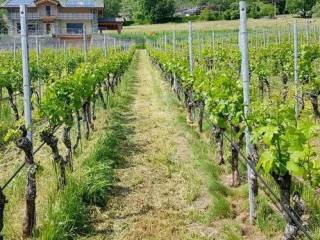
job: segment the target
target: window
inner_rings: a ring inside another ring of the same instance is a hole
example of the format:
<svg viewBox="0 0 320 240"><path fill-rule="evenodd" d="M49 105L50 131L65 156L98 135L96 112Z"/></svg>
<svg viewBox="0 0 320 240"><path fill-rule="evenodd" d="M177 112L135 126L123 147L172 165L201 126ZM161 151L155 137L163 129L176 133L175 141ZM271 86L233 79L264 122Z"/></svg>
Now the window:
<svg viewBox="0 0 320 240"><path fill-rule="evenodd" d="M51 30L51 24L47 23L46 26L46 34L50 34Z"/></svg>
<svg viewBox="0 0 320 240"><path fill-rule="evenodd" d="M51 6L46 6L45 8L46 12L46 16L51 16Z"/></svg>
<svg viewBox="0 0 320 240"><path fill-rule="evenodd" d="M27 26L28 33L31 34L36 33L37 29L37 25L34 23L28 23ZM21 33L21 26L20 22L17 22L16 29L17 29L17 33Z"/></svg>
<svg viewBox="0 0 320 240"><path fill-rule="evenodd" d="M17 32L18 33L22 32L21 31L21 26L20 22L17 22L17 28L16 26Z"/></svg>
<svg viewBox="0 0 320 240"><path fill-rule="evenodd" d="M27 25L28 31L28 33L33 34L37 32L37 27L35 23L31 23Z"/></svg>
<svg viewBox="0 0 320 240"><path fill-rule="evenodd" d="M82 34L83 32L83 23L68 23L66 24L67 28L67 33L72 34Z"/></svg>

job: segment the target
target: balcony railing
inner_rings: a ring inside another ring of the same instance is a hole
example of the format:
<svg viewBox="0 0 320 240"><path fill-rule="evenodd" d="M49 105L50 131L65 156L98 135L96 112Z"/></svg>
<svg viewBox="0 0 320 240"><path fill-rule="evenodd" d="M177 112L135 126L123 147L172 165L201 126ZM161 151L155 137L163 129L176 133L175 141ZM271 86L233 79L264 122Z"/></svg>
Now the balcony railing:
<svg viewBox="0 0 320 240"><path fill-rule="evenodd" d="M88 13L58 13L57 18L58 19L63 19L61 20L68 19L82 19L91 20L96 18L96 14Z"/></svg>
<svg viewBox="0 0 320 240"><path fill-rule="evenodd" d="M40 18L39 14L35 12L36 13L29 13L31 12L27 13L27 18L28 20L32 20L39 19ZM12 20L20 19L20 14L18 13L9 13L8 16L9 19L14 19Z"/></svg>
<svg viewBox="0 0 320 240"><path fill-rule="evenodd" d="M75 20L79 19L84 20L90 20L97 19L97 15L96 14L88 13L59 13L56 15L50 15L50 16L43 14L37 13L30 13L30 11L27 15L27 19L30 20L39 20L45 17L55 17L56 19L65 20ZM14 20L20 19L20 14L18 13L9 13L8 18Z"/></svg>

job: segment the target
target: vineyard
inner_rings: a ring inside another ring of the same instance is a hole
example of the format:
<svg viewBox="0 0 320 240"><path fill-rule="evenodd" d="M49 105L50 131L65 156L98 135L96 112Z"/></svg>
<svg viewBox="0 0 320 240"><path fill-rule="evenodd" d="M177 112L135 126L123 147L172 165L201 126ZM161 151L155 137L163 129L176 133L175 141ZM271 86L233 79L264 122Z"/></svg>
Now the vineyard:
<svg viewBox="0 0 320 240"><path fill-rule="evenodd" d="M122 35L125 44L117 45L114 38L112 46L107 46L105 39L89 47L85 40L81 47L48 47L29 49L27 54L22 42L21 49L7 49L0 52L0 239L250 239L320 239L320 187L319 136L320 54L318 25L301 25L294 21L286 28L247 30L245 1L241 1L239 31L193 31L191 21L188 31L158 33L151 35L140 33Z"/></svg>
<svg viewBox="0 0 320 240"><path fill-rule="evenodd" d="M77 164L73 162L73 155L79 153L78 149L81 144L82 138L88 139L95 128L94 121L97 117L98 110L108 111L111 96L116 94L116 88L133 57L134 49L121 49L116 47L108 50L108 54L100 49L93 49L85 53L76 49L71 49L67 51L52 49L45 49L40 54L35 51L30 52L30 74L34 128L34 147L27 137L27 130L24 126L23 121L22 99L23 89L21 70L22 66L21 55L19 51L14 54L10 51L1 53L0 74L1 103L0 138L1 152L3 160L1 164L2 171L1 180L3 184L1 194L1 221L3 221L3 206L6 202L3 192L15 179L15 186L9 190L13 194L21 194L20 184L25 182L21 175L21 171L27 174L26 204L27 208L23 230L23 236L31 236L34 230L35 223L37 187L36 180L36 172L43 172L42 161L46 160L37 158L39 162L34 161L45 144L50 150L47 156L42 154L42 158L52 155L54 167L52 169L54 178L49 180L56 182L56 189L64 189L70 184L74 184L72 178L67 177L68 173L76 171ZM97 162L95 168L91 168L90 163L85 164L88 181L83 183L87 186L77 186L86 188L85 202L99 202L102 193L108 189L110 175L103 179L109 171L110 165ZM16 207L9 202L5 209L9 211L4 216L10 219L10 213ZM16 156L18 148L25 153L25 162ZM101 181L99 188L94 188L89 181L98 181ZM8 232L8 238L16 238L13 232ZM65 155L59 149L62 145L66 151ZM11 219L12 225L16 219ZM23 170L26 165L27 171ZM75 230L70 228L71 233Z"/></svg>
<svg viewBox="0 0 320 240"><path fill-rule="evenodd" d="M225 165L228 158L232 177L231 186L237 188L246 181L241 173L241 164L249 169L248 177L250 197L257 200L250 201L251 221L263 221L259 216L259 203L264 198L269 199L284 217L286 224L284 239L295 239L299 237L310 239L319 239L319 200L319 181L320 167L317 155L319 148L317 140L319 132L319 108L318 104L319 88L318 66L320 54L318 40L313 38L314 34L311 30L305 35L300 36L300 44L294 48L294 38L298 42L298 35L294 36L294 32L272 32L261 31L260 35L251 36L249 59L251 110L249 116L245 113L248 103L244 102L244 93L242 83L243 71L243 56L239 50L236 34L230 33L228 39L216 39L214 33L193 33L190 25L188 41L185 34L178 36L174 32L169 38L167 34L155 41L150 41L147 48L150 56L171 86L173 91L185 106L189 123L197 125L200 132L209 131L216 142L216 160L218 165ZM246 144L249 155L242 150L245 136L248 132L252 135ZM204 130L204 120L209 122ZM193 42L193 35L199 37ZM295 50L299 48L299 56ZM291 29L297 32L297 27Z"/></svg>

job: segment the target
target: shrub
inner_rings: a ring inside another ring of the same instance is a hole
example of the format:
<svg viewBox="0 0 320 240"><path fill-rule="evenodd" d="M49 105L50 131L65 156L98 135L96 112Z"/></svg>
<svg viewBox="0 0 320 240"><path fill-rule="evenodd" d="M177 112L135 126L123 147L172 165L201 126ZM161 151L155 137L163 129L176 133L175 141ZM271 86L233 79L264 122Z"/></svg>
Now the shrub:
<svg viewBox="0 0 320 240"><path fill-rule="evenodd" d="M256 18L266 17L264 16L272 17L274 14L274 9L273 5L269 4L266 4L262 2L252 2L249 6L249 14L248 12L249 17Z"/></svg>
<svg viewBox="0 0 320 240"><path fill-rule="evenodd" d="M203 9L205 10L202 10L200 15L199 18L200 20L209 21L215 20L215 18L213 17L215 17L213 12L208 9Z"/></svg>
<svg viewBox="0 0 320 240"><path fill-rule="evenodd" d="M312 17L320 17L320 2L318 2L312 9Z"/></svg>

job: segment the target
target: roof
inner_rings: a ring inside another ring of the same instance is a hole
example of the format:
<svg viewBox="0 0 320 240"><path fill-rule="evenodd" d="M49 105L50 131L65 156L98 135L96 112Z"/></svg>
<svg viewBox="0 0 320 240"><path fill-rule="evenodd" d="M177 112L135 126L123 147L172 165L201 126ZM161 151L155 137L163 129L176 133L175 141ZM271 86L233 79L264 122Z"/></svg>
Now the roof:
<svg viewBox="0 0 320 240"><path fill-rule="evenodd" d="M59 0L60 4L64 7L72 7L72 8L77 7L81 7L98 8L103 8L104 6L104 1L102 0ZM24 0L20 0L22 1Z"/></svg>
<svg viewBox="0 0 320 240"><path fill-rule="evenodd" d="M1 3L1 7L19 7L21 5L27 5L29 7L35 7L35 5L34 0L6 0L2 5Z"/></svg>
<svg viewBox="0 0 320 240"><path fill-rule="evenodd" d="M71 8L103 8L104 6L104 4L103 0L58 0L58 1L62 7ZM3 7L18 7L21 5L26 5L29 7L36 7L35 0L7 0L2 4L0 6Z"/></svg>

